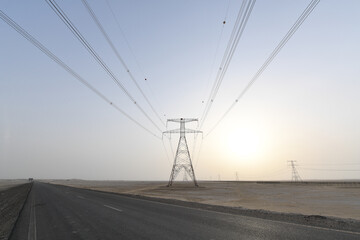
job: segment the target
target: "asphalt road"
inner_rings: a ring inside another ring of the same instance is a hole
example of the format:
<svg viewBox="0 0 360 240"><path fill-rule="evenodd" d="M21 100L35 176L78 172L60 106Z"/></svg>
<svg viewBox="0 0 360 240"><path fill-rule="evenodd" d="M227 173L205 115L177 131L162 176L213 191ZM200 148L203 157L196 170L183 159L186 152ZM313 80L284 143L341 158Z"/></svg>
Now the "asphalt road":
<svg viewBox="0 0 360 240"><path fill-rule="evenodd" d="M360 239L360 234L356 233L316 227L243 216L221 213L167 204L118 195L35 182L12 235L11 240L19 239L24 240L36 239L57 240L84 239L88 240L97 239L206 239L292 239Z"/></svg>

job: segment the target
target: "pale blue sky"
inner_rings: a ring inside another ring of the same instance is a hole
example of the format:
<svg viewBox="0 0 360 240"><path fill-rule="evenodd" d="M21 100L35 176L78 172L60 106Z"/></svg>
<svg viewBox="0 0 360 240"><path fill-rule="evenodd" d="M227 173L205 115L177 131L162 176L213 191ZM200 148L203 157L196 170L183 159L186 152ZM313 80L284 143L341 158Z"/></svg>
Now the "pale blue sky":
<svg viewBox="0 0 360 240"><path fill-rule="evenodd" d="M300 175L305 179L326 178L330 179L359 178L360 171L338 171L360 169L360 68L359 64L360 48L360 0L330 1L322 0L296 33L246 95L211 135L203 141L200 159L195 157L197 178L204 179L233 179L238 171L240 179L288 179L291 173L286 161L291 159L298 160ZM161 142L138 127L95 95L1 20L0 30L0 178L57 178L167 180L170 173L170 167ZM213 69L211 68L227 7L228 1L109 1L140 65L140 69L125 42L105 1L88 1L122 56L161 116L166 117L200 117L206 100L230 35L241 1L230 0L226 23ZM205 134L237 96L299 16L310 1L258 0L225 77L216 100L203 129ZM0 0L0 9L41 42L67 64L136 119L152 130L156 130L105 73L44 1L10 1ZM56 1L81 32L141 105L155 118L80 1ZM313 170L309 168L337 170L333 171ZM147 85L143 79L144 73L148 80ZM174 135L173 142L175 149L176 139ZM191 145L193 137L189 135Z"/></svg>

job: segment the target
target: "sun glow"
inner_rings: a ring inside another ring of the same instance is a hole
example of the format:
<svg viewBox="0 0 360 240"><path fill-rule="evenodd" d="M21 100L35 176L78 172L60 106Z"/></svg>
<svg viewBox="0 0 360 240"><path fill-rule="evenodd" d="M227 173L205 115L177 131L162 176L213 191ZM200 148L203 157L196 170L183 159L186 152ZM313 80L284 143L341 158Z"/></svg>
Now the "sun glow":
<svg viewBox="0 0 360 240"><path fill-rule="evenodd" d="M234 157L241 158L245 158L251 157L255 155L259 152L260 148L260 142L258 134L256 132L249 129L238 129L235 131L230 133L227 137L226 145L227 151Z"/></svg>

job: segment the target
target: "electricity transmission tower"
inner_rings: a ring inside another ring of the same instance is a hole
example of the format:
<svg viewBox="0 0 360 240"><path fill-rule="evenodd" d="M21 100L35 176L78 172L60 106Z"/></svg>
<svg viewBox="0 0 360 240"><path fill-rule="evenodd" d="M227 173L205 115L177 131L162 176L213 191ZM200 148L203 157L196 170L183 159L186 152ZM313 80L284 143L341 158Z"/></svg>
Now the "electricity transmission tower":
<svg viewBox="0 0 360 240"><path fill-rule="evenodd" d="M302 181L302 180L296 168L296 164L297 165L295 160L288 160L289 165L292 167L292 179L290 179L294 182L297 182Z"/></svg>
<svg viewBox="0 0 360 240"><path fill-rule="evenodd" d="M235 173L236 181L240 181L239 180L238 172Z"/></svg>
<svg viewBox="0 0 360 240"><path fill-rule="evenodd" d="M187 171L184 171L183 180L184 181L188 181L188 177L186 176L188 176L186 172Z"/></svg>
<svg viewBox="0 0 360 240"><path fill-rule="evenodd" d="M194 170L191 159L186 139L185 134L188 133L202 133L202 131L194 130L185 128L185 123L196 121L199 119L187 118L182 118L178 119L168 119L167 122L176 122L180 123L180 129L169 130L162 133L165 134L180 133L179 141L173 165L168 184L167 187L172 186L173 182L181 171L184 170L184 180L187 175L191 178L195 186L198 186L195 176Z"/></svg>

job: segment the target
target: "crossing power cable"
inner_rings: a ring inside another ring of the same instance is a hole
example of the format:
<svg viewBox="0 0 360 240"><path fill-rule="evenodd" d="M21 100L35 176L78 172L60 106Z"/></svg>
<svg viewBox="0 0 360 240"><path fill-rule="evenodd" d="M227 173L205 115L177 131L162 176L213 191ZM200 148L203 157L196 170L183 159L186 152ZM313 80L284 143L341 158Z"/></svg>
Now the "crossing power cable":
<svg viewBox="0 0 360 240"><path fill-rule="evenodd" d="M99 97L109 104L138 126L155 137L161 139L160 137L144 126L111 101L103 94L94 87L77 73L54 54L43 45L36 39L20 26L13 20L2 11L0 9L0 18L12 28L15 30L26 39L45 54L60 66L93 92Z"/></svg>
<svg viewBox="0 0 360 240"><path fill-rule="evenodd" d="M297 20L277 46L263 64L253 77L248 83L244 89L243 89L235 100L226 111L220 118L212 128L208 131L206 136L205 137L209 135L219 124L235 106L239 101L245 94L264 71L285 45L306 19L314 9L320 1L321 0L312 0Z"/></svg>
<svg viewBox="0 0 360 240"><path fill-rule="evenodd" d="M167 138L169 142L171 153L173 158L175 158L175 154L172 144L170 136L169 138Z"/></svg>
<svg viewBox="0 0 360 240"><path fill-rule="evenodd" d="M199 129L201 129L205 121L215 99L228 68L236 49L247 23L250 16L253 8L255 4L256 0L244 0L241 6L228 43L221 63L215 80L210 94L208 99L200 121Z"/></svg>
<svg viewBox="0 0 360 240"><path fill-rule="evenodd" d="M225 26L230 5L230 0L228 0L228 1L224 18L223 17L222 27L217 42L213 59L211 64L210 71L206 84L206 86L205 90L207 91L210 80L212 78L215 64L215 62L217 58L220 45L222 39ZM192 154L194 157L197 144L198 133L196 133L195 136L192 152ZM204 93L207 94L207 93L208 92ZM198 126L199 128L199 125Z"/></svg>
<svg viewBox="0 0 360 240"><path fill-rule="evenodd" d="M156 104L159 105L159 102L156 94L154 94L154 92L151 86L149 79L146 75L143 68L140 63L134 52L132 47L125 34L122 28L110 3L109 0L106 0L106 2L111 14L115 21L116 25L124 40L132 56L133 57L138 68L142 74L147 87L148 87L150 93ZM165 123L162 120L163 124Z"/></svg>
<svg viewBox="0 0 360 240"><path fill-rule="evenodd" d="M319 168L321 169L317 168L307 168L299 167L299 169L306 170L322 171L360 171L360 169L325 169Z"/></svg>
<svg viewBox="0 0 360 240"><path fill-rule="evenodd" d="M328 166L338 166L353 165L360 165L360 161L359 163L355 163L355 162L353 163L332 163L318 164L314 163L310 164L302 164L302 166L315 166L317 167L325 165Z"/></svg>
<svg viewBox="0 0 360 240"><path fill-rule="evenodd" d="M140 64L132 48L130 43L127 38L123 30L122 29L120 24L109 1L110 0L106 0L107 5L114 19L119 31L124 39L126 44L130 51L130 52L134 59L136 63L136 64L142 73L142 74L144 77L145 80L146 78L146 76L143 69Z"/></svg>
<svg viewBox="0 0 360 240"><path fill-rule="evenodd" d="M205 91L206 91L204 95L207 94L207 90L211 79L213 75L215 63L217 58L220 45L222 39L225 26L227 19L228 12L230 4L230 0L228 0L228 3L226 9L225 16L223 19L221 30L217 41L215 51L211 65L209 75L206 82L206 86ZM205 99L205 96L203 96L203 99Z"/></svg>
<svg viewBox="0 0 360 240"><path fill-rule="evenodd" d="M193 167L197 168L197 165L200 158L200 154L202 149L204 139L203 141L203 139L202 137L200 144L197 154L197 156L196 154L194 161L195 159L195 166ZM194 149L195 151L195 148Z"/></svg>
<svg viewBox="0 0 360 240"><path fill-rule="evenodd" d="M118 59L121 63L123 67L124 67L130 78L136 86L150 107L161 123L165 126L165 124L162 120L160 116L155 109L142 89L138 82L135 78L123 59L107 33L101 23L92 9L88 3L87 0L82 0L82 2L88 12L108 43Z"/></svg>
<svg viewBox="0 0 360 240"><path fill-rule="evenodd" d="M205 121L215 99L232 58L239 42L255 4L256 0L244 0L241 5L231 34L219 68L215 80L201 118L200 123L197 129L201 129ZM198 134L195 134L195 142L193 148L193 154L195 151Z"/></svg>
<svg viewBox="0 0 360 240"><path fill-rule="evenodd" d="M75 26L59 6L55 1L56 0L45 0L51 8L62 21L75 36L81 43L86 49L95 59L105 71L117 85L135 105L142 113L156 128L159 132L163 132L162 131L157 125L137 102L134 98L128 91L125 87L118 79L115 75L97 53L86 40Z"/></svg>
<svg viewBox="0 0 360 240"><path fill-rule="evenodd" d="M165 145L163 138L162 141L161 139L162 143L166 156L168 162L171 167L171 161L169 157L168 152Z"/></svg>
<svg viewBox="0 0 360 240"><path fill-rule="evenodd" d="M150 93L157 104L158 105L159 105L155 94L154 94L152 89L142 67L141 66L124 32L122 29L120 24L110 4L109 0L106 0L107 5L111 13L111 14L115 21L116 25L122 36L130 52L133 57L138 68L141 72L148 88ZM155 109L152 104L150 104L148 100L147 101L155 114L163 125L165 126L165 124L161 119L159 115L154 109ZM169 159L168 153L165 145L163 140L162 139L162 144L164 148L165 152L165 153L170 164L171 166L171 162ZM170 141L170 145L172 156L173 158L173 151L172 146ZM143 96L147 99L145 95L144 93Z"/></svg>

